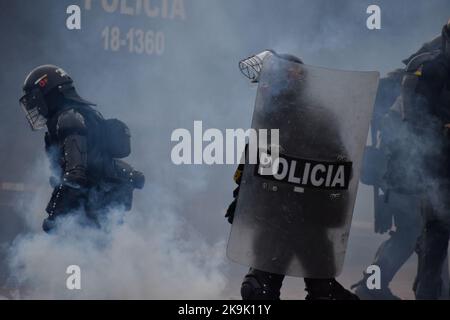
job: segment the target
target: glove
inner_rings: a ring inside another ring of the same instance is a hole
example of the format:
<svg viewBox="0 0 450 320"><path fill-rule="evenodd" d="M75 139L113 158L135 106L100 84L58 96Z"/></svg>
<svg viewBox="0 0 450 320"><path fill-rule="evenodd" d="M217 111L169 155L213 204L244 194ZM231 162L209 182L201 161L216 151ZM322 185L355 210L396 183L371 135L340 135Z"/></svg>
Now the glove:
<svg viewBox="0 0 450 320"><path fill-rule="evenodd" d="M239 194L239 187L238 187L233 191L233 195L234 199L229 206L226 212L225 216L230 224L232 224L234 219L234 215L236 207L238 194Z"/></svg>
<svg viewBox="0 0 450 320"><path fill-rule="evenodd" d="M52 188L56 188L58 187L60 183L60 179L54 176L51 176L49 179L49 183Z"/></svg>
<svg viewBox="0 0 450 320"><path fill-rule="evenodd" d="M234 199L229 206L226 212L225 217L231 225L233 223L234 215L236 207L237 199Z"/></svg>
<svg viewBox="0 0 450 320"><path fill-rule="evenodd" d="M42 228L44 232L49 233L56 227L56 223L54 218L55 217L51 216L43 220Z"/></svg>
<svg viewBox="0 0 450 320"><path fill-rule="evenodd" d="M141 189L144 187L145 183L145 177L143 173L135 170L133 170L130 176L132 180L133 187L136 189Z"/></svg>

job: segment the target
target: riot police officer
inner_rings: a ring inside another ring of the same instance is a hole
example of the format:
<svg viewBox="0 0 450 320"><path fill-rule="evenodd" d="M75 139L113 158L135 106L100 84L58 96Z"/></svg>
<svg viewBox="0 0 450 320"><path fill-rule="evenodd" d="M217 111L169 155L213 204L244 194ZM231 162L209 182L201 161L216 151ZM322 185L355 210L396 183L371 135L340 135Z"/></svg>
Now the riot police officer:
<svg viewBox="0 0 450 320"><path fill-rule="evenodd" d="M119 207L127 210L131 209L133 188L143 188L145 176L120 159L130 155L130 135L128 127L122 122L116 119L104 119L101 114L91 107L95 105L80 97L75 88L72 79L63 69L53 65L43 65L32 70L26 78L23 88L24 95L19 99L32 130L46 129L45 138L45 149L50 161L53 176L49 180L54 189L46 210L48 217L44 220L43 228L47 233L56 226L56 217L70 213L80 213L87 217L87 221L97 224L110 208Z"/></svg>
<svg viewBox="0 0 450 320"><path fill-rule="evenodd" d="M378 248L373 264L379 266L382 272L381 279L381 288L377 290L369 290L365 284L369 275L365 274L362 280L353 286L358 296L365 299L399 299L389 290L389 284L397 272L414 251L417 246L417 239L421 233L422 223L421 211L423 194L426 189L426 181L422 180L430 176L422 170L427 167L423 160L428 148L443 138L427 134L423 142L423 132L415 128L419 119L429 119L429 125L435 121L429 117L434 111L423 102L425 98L434 106L437 96L441 106L449 105L450 97L446 91L432 93L426 89L428 98L418 96L418 92L425 87L431 88L436 82L430 79L429 69L434 60L443 54L443 35L442 35L423 45L421 49L403 61L406 65L405 69L396 70L381 80L372 123L372 134L373 146L367 148L361 182L374 186L375 233L389 232L390 237ZM427 80L421 79L426 64ZM448 280L448 270L444 270L443 274ZM443 113L434 115L434 119L441 117ZM422 84L418 87L419 77ZM433 150L439 150L436 145ZM435 161L441 161L436 156ZM394 224L396 230L391 230Z"/></svg>
<svg viewBox="0 0 450 320"><path fill-rule="evenodd" d="M418 176L413 168L416 163L410 161L414 155L415 149L411 149L407 142L410 138L405 123L401 118L400 97L401 84L405 71L401 69L391 73L380 81L372 124L372 137L373 145L366 149L361 179L362 183L373 186L374 190L374 231L381 234L388 233L390 237L380 245L377 251L372 265L377 265L381 271L381 288L369 290L366 283L369 275L365 273L363 279L351 287L356 289L355 293L362 299L393 300L400 299L390 291L389 285L398 271L414 252L421 226L420 207L421 190L417 180ZM405 163L411 163L406 167Z"/></svg>
<svg viewBox="0 0 450 320"><path fill-rule="evenodd" d="M248 273L244 278L241 288L241 295L243 300L278 300L280 297L280 291L285 275L268 272L251 267ZM347 290L334 279L320 279L304 278L305 285L305 289L308 293L306 299L309 300L358 300L357 296ZM302 60L295 56L288 54L279 54L272 50L269 50L240 62L240 67L243 74L255 83L259 81L259 73L262 69L262 63L266 55L276 55L277 57L294 63L303 64ZM234 176L234 180L237 186L233 193L234 199L227 209L226 217L230 223L233 223L234 213L235 213L239 190L244 169L244 164L240 164L237 169ZM323 238L323 243L325 247L330 244L326 234ZM293 99L288 93L284 98L289 99ZM258 239L254 239L255 245L258 246ZM311 230L313 232L320 233L319 231ZM286 103L292 103L292 101L286 101ZM260 236L265 237L262 233Z"/></svg>
<svg viewBox="0 0 450 320"><path fill-rule="evenodd" d="M417 247L419 261L418 272L414 288L417 299L438 299L441 291L441 275L443 263L447 253L450 230L450 205L448 196L450 189L450 169L448 165L450 158L450 144L449 135L450 111L449 107L450 95L450 21L442 28L442 48L433 55L418 57L410 62L402 84L403 106L403 116L406 122L410 124L411 130L417 139L416 143L422 150L422 156L420 157L422 182L424 187L424 197L421 210L424 222L422 232Z"/></svg>

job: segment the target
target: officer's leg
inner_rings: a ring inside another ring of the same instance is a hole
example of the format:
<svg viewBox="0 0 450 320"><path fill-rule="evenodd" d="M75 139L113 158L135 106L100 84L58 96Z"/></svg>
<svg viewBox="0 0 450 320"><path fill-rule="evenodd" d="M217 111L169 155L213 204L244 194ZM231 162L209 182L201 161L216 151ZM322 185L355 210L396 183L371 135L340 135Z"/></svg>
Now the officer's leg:
<svg viewBox="0 0 450 320"><path fill-rule="evenodd" d="M413 253L422 227L422 218L420 212L420 203L419 196L413 195L403 195L391 192L386 210L392 210L392 214L396 230L389 233L391 237L382 243L376 253L375 258L372 264L378 266L381 271L381 288L371 290L367 288L367 280L370 275L365 273L363 279L351 287L356 288L355 293L362 299L398 300L399 298L393 294L389 288L390 283L398 271Z"/></svg>
<svg viewBox="0 0 450 320"><path fill-rule="evenodd" d="M390 232L390 238L381 244L377 252L374 260L372 264L378 266L381 272L381 278L380 289L369 289L367 286L367 281L370 275L371 274L364 273L364 278L351 288L356 288L355 292L361 299L378 300L399 300L400 298L393 294L389 287L390 282L392 281L395 275L409 258L414 251L417 240L417 234L412 228L409 234L409 229L400 227L395 231Z"/></svg>
<svg viewBox="0 0 450 320"><path fill-rule="evenodd" d="M244 278L241 288L241 295L243 300L279 300L280 296L280 291L284 277L284 275L280 275L266 272L251 268Z"/></svg>
<svg viewBox="0 0 450 320"><path fill-rule="evenodd" d="M381 245L377 253L373 264L379 266L381 271L381 288L387 288L397 272L410 257L414 252L418 238L422 228L422 220L420 212L419 203L416 199L417 197L404 196L398 195L398 204L393 215L396 230L390 233L390 238Z"/></svg>
<svg viewBox="0 0 450 320"><path fill-rule="evenodd" d="M371 274L365 272L362 280L351 287L356 288L355 292L361 299L368 300L399 300L400 298L394 295L390 290L389 285L395 275L404 263L410 256L414 250L414 244L411 250L407 249L402 242L401 236L398 231L391 231L389 234L389 238L381 244L376 253L375 258L372 264L378 266L381 272L380 277L381 282L379 289L369 289L367 286L367 281Z"/></svg>
<svg viewBox="0 0 450 320"><path fill-rule="evenodd" d="M405 231L400 230L392 231L389 239L382 243L377 252L373 264L378 266L381 271L381 288L388 288L390 283L400 268L414 252L415 244L417 237L413 238L408 236Z"/></svg>
<svg viewBox="0 0 450 320"><path fill-rule="evenodd" d="M433 299L438 299L441 293L441 275L443 262L447 255L449 236L449 229L441 221L434 219L425 222L423 232L418 242L417 249L419 262L418 267L418 271L414 287L416 299L424 299L428 300Z"/></svg>

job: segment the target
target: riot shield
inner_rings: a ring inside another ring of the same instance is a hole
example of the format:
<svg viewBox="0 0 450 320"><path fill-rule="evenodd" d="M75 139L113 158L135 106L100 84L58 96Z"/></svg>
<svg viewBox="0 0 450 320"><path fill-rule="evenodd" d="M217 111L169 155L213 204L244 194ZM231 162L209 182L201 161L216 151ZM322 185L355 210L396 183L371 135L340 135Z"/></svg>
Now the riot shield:
<svg viewBox="0 0 450 320"><path fill-rule="evenodd" d="M289 61L273 55L265 59L259 82L252 124L253 129L279 129L279 156L275 172L271 175L261 174L264 164L245 164L233 223L227 250L228 257L235 262L273 273L312 278L329 278L337 276L341 271L344 260L358 185L360 168L367 137L379 76L378 72L354 72L333 70L309 66Z"/></svg>

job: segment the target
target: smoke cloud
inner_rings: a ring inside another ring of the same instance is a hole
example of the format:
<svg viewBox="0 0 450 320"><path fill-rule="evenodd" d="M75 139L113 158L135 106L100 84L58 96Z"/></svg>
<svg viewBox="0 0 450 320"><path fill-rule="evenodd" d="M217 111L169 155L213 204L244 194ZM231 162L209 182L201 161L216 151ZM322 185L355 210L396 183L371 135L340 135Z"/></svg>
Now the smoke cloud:
<svg viewBox="0 0 450 320"><path fill-rule="evenodd" d="M18 236L9 248L7 258L11 274L8 280L8 287L20 289L9 292L11 298L43 299L198 299L221 298L226 279L223 273L225 245L223 241L209 245L202 236L190 227L188 222L174 210L173 197L168 195L167 191L150 185L145 190L153 196L147 197L145 204L146 210L135 210L130 213L125 213L118 208L110 211L100 229L84 225L76 213L58 219L56 233L48 234L37 231L44 215L36 219L29 220L30 226L37 232L28 232ZM78 265L81 269L81 290L67 290L66 280L69 275L64 273L69 265ZM26 212L32 212L42 207L42 197L39 193Z"/></svg>
<svg viewBox="0 0 450 320"><path fill-rule="evenodd" d="M247 269L225 260L225 245L230 228L222 215L232 199L234 166L175 166L170 162L171 132L178 128L192 129L194 120L202 120L205 128L249 128L256 92L240 74L237 65L239 60L268 48L297 55L308 64L347 70L379 70L382 74L402 66L401 61L438 34L450 15L449 0L378 0L382 13L382 30L370 31L366 28L366 8L374 2L370 0L283 0L184 0L186 20L105 12L99 4L105 1L92 1L92 9L86 10L85 1L68 0L12 1L0 0L1 69L0 128L0 181L18 182L33 186L32 195L18 199L0 194L0 294L9 298L238 298L240 283ZM129 125L132 136L132 154L127 161L146 175L147 183L143 191L136 191L133 211L123 217L116 209L101 231L81 227L70 216L55 235L42 234L41 225L51 190L47 185L49 173L43 154L43 133L30 132L17 102L25 76L35 66L49 63L59 65L71 75L81 96L98 104L98 110L107 118L116 117ZM344 271L339 280L347 286L359 280L384 236L373 234L372 189L360 185ZM104 50L103 30L118 26L124 39L131 28L165 32L165 54L150 56L127 52L127 46L118 51ZM404 297L411 297L411 285L416 268L409 263L392 286ZM79 4L82 9L82 30L69 32L65 27L66 9L69 4ZM79 264L82 274L82 291L68 291L65 286L67 265ZM304 294L302 280L290 279L284 282L282 298L302 298ZM127 0L130 7L137 1Z"/></svg>

